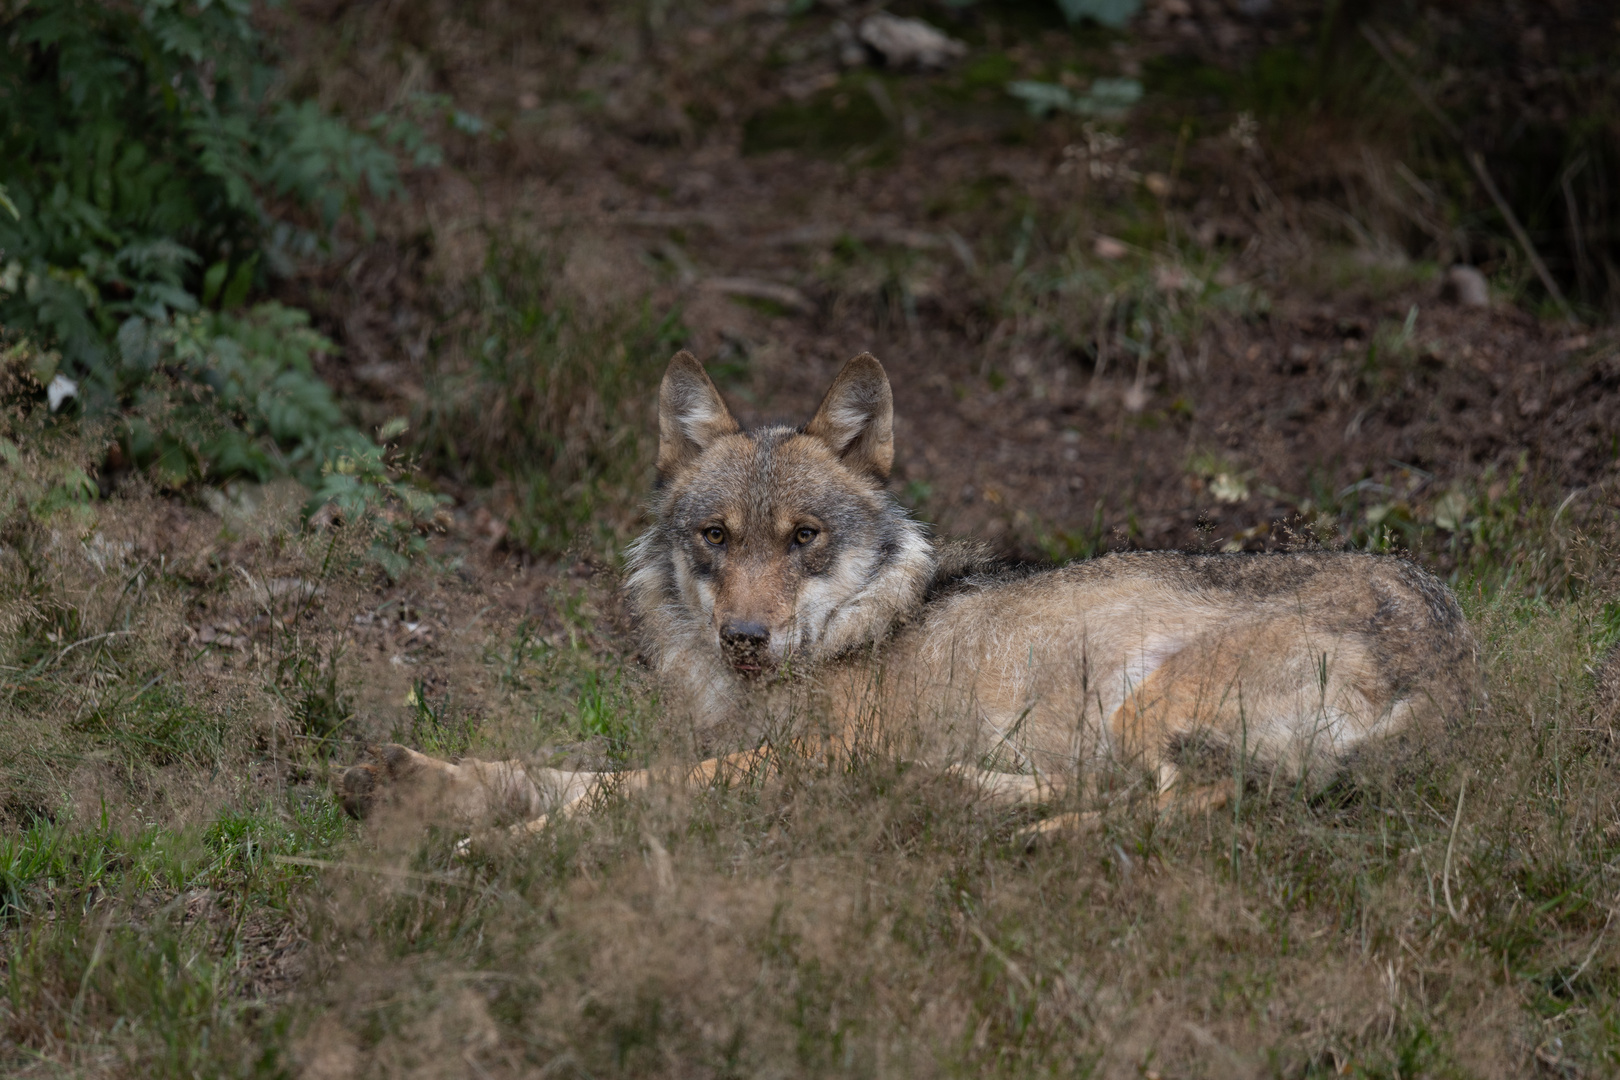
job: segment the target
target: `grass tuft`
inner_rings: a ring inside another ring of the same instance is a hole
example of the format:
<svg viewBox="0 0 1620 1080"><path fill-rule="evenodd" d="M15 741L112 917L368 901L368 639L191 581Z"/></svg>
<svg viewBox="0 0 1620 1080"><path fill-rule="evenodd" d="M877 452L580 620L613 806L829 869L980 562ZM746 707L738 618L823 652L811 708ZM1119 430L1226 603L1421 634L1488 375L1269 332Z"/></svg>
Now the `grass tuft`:
<svg viewBox="0 0 1620 1080"><path fill-rule="evenodd" d="M420 428L426 463L476 485L499 487L513 541L536 553L559 553L582 539L588 548L623 542L635 522L627 516L650 463L648 408L664 366L684 337L676 312L657 314L647 307L593 309L589 298L573 296L563 287L562 258L546 249L497 242L450 324L449 340L434 354Z"/></svg>

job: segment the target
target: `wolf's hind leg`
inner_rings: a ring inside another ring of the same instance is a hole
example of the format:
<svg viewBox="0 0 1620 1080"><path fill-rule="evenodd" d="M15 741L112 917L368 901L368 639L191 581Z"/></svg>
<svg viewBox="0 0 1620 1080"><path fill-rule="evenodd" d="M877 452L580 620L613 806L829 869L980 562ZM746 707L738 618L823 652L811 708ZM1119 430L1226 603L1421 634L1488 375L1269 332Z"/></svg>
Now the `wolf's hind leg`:
<svg viewBox="0 0 1620 1080"><path fill-rule="evenodd" d="M1096 811L1068 811L1044 818L1018 831L1015 835L1015 842L1020 843L1026 852L1032 852L1061 832L1090 832L1101 824L1101 814Z"/></svg>
<svg viewBox="0 0 1620 1080"><path fill-rule="evenodd" d="M1051 801L1065 793L1070 788L1069 779L1039 774L1009 773L983 770L959 764L948 767L947 772L965 778L992 802L1004 806L1033 806ZM1063 812L1042 819L1018 831L1014 842L1021 843L1026 851L1032 851L1053 834L1071 829L1088 829L1094 827L1100 818L1096 812Z"/></svg>
<svg viewBox="0 0 1620 1080"><path fill-rule="evenodd" d="M992 802L1007 806L1032 805L1047 802L1063 793L1069 787L1066 782L1050 775L1003 772L979 769L961 764L954 764L945 769L949 774L965 778Z"/></svg>
<svg viewBox="0 0 1620 1080"><path fill-rule="evenodd" d="M1156 806L1159 812L1187 816L1224 807L1231 800L1230 782L1191 784L1172 763L1162 763L1159 768L1157 779ZM1016 838L1031 852L1061 832L1088 832L1098 827L1102 819L1098 811L1070 811L1047 817L1019 831Z"/></svg>
<svg viewBox="0 0 1620 1080"><path fill-rule="evenodd" d="M1226 780L1204 783L1192 783L1175 764L1164 762L1159 765L1156 804L1160 813L1171 812L1186 816L1221 808L1229 803L1232 793L1231 781Z"/></svg>

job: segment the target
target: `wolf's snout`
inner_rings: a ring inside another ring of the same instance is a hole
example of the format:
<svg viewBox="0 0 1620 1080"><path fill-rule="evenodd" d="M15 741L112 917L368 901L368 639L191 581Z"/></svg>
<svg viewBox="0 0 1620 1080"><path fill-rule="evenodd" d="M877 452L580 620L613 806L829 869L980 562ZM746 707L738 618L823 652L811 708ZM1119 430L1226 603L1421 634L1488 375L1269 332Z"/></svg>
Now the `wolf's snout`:
<svg viewBox="0 0 1620 1080"><path fill-rule="evenodd" d="M770 633L768 627L756 622L728 622L721 631L722 638L728 645L743 646L749 645L763 647L768 645Z"/></svg>
<svg viewBox="0 0 1620 1080"><path fill-rule="evenodd" d="M722 647L728 660L737 671L746 674L757 674L765 670L772 662L770 651L770 629L762 623L745 621L729 621L722 625L720 632Z"/></svg>

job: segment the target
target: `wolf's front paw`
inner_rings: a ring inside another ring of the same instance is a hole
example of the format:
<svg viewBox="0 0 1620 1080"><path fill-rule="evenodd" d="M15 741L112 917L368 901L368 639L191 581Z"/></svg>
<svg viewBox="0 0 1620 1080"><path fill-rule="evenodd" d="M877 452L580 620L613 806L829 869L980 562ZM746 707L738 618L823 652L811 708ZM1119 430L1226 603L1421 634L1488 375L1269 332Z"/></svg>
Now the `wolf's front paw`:
<svg viewBox="0 0 1620 1080"><path fill-rule="evenodd" d="M388 787L406 778L417 770L410 750L398 744L389 743L367 748L366 760L340 771L334 778L333 785L340 804L349 815L356 818L364 818L373 807L378 796Z"/></svg>

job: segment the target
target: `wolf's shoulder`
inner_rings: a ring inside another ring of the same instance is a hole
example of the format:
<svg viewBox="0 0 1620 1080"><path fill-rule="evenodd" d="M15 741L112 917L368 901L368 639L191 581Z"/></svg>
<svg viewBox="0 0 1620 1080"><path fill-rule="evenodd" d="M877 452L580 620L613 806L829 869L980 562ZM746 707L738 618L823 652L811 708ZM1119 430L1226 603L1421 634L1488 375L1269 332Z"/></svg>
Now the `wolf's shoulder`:
<svg viewBox="0 0 1620 1080"><path fill-rule="evenodd" d="M958 538L941 541L935 548L933 570L923 595L923 603L940 600L967 591L989 588L1026 580L1053 571L1053 566L1006 557L981 541Z"/></svg>

